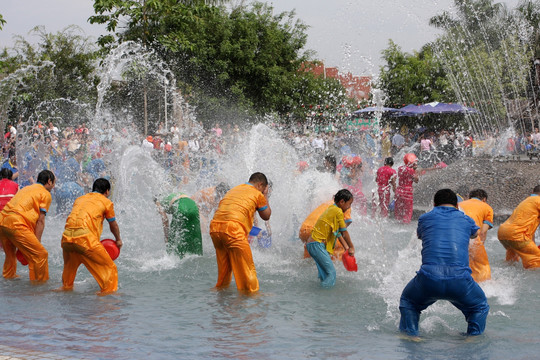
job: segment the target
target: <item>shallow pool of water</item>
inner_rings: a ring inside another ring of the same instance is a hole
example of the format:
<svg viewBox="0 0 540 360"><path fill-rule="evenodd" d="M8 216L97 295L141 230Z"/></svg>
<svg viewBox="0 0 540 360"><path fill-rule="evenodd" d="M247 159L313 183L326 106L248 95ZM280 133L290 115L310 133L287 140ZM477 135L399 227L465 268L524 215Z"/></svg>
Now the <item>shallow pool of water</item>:
<svg viewBox="0 0 540 360"><path fill-rule="evenodd" d="M214 250L208 236L204 240L204 255L179 259L166 255L159 221L145 233L154 234L152 238L129 229L125 215L120 222L125 246L118 261L120 284L118 293L103 298L95 295L99 288L89 273L81 266L73 293L51 291L61 285L62 260L59 235L65 219L58 217L48 218L43 242L49 251L50 282L37 286L29 284L26 266L19 269L20 280L0 280L0 344L76 358L101 359L131 359L135 358L168 359L222 358L245 359L339 358L344 359L494 359L536 358L539 350L536 334L538 317L530 311L540 305L537 289L540 285L539 273L503 263L504 251L496 239L496 228L489 232L487 246L494 278L482 284L491 308L485 335L475 338L464 337L466 323L461 313L446 302L438 302L422 314L420 326L422 341L415 342L402 338L397 329L399 318L399 297L404 286L414 275L420 264L420 241L414 237L415 225L401 226L391 223L357 219L350 229L357 250L358 272L347 272L340 263L336 264L338 278L336 286L329 290L320 288L315 266L311 259L302 259L302 245L289 237L279 238L276 225L272 249L253 249L261 290L252 296L238 293L233 283L229 289L217 291L213 288L217 275Z"/></svg>

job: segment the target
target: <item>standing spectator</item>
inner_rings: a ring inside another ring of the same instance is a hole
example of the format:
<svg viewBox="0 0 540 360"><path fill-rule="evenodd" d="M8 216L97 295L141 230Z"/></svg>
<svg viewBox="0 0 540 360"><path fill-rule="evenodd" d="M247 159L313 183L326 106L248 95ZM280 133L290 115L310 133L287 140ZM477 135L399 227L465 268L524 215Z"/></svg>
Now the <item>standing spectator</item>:
<svg viewBox="0 0 540 360"><path fill-rule="evenodd" d="M405 138L398 132L396 132L394 136L392 138L392 147L393 153L394 155L398 153L403 147L405 143Z"/></svg>

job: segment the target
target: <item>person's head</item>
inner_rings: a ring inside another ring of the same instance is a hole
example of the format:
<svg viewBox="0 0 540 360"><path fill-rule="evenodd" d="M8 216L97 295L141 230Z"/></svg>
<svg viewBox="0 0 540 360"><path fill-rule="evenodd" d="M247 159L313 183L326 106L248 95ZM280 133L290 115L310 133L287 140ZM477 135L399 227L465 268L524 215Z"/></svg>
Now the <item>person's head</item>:
<svg viewBox="0 0 540 360"><path fill-rule="evenodd" d="M217 200L221 200L223 197L230 189L229 185L224 182L220 182L216 187L215 191L215 195L217 199Z"/></svg>
<svg viewBox="0 0 540 360"><path fill-rule="evenodd" d="M53 187L54 189L55 181L55 176L53 172L49 170L42 170L38 175L37 179L37 183L39 183L43 185L48 191L52 190Z"/></svg>
<svg viewBox="0 0 540 360"><path fill-rule="evenodd" d="M392 157L386 157L384 161L384 165L389 166L393 166L394 162Z"/></svg>
<svg viewBox="0 0 540 360"><path fill-rule="evenodd" d="M354 199L352 194L349 190L345 189L340 189L334 196L334 203L344 211L348 210L351 206Z"/></svg>
<svg viewBox="0 0 540 360"><path fill-rule="evenodd" d="M264 191L268 185L268 180L266 176L263 173L259 172L254 172L250 177L248 181L251 184L255 187L260 191L264 193Z"/></svg>
<svg viewBox="0 0 540 360"><path fill-rule="evenodd" d="M469 197L470 199L475 198L482 200L487 200L488 196L486 191L482 189L474 189L469 193Z"/></svg>
<svg viewBox="0 0 540 360"><path fill-rule="evenodd" d="M93 184L92 189L93 192L97 192L106 196L108 196L108 192L110 193L111 186L109 181L107 179L103 178L99 178L95 180Z"/></svg>
<svg viewBox="0 0 540 360"><path fill-rule="evenodd" d="M336 173L336 169L337 163L336 159L334 155L326 155L324 159L324 166L326 170L330 172L335 174Z"/></svg>
<svg viewBox="0 0 540 360"><path fill-rule="evenodd" d="M451 205L455 207L457 207L457 196L453 190L449 189L439 189L434 196L434 205L435 207L443 205Z"/></svg>
<svg viewBox="0 0 540 360"><path fill-rule="evenodd" d="M0 171L0 179L5 179L12 180L13 173L10 169L6 168L2 168Z"/></svg>
<svg viewBox="0 0 540 360"><path fill-rule="evenodd" d="M16 161L16 149L14 148L10 148L9 153L8 151L8 155L9 159L13 162Z"/></svg>
<svg viewBox="0 0 540 360"><path fill-rule="evenodd" d="M535 194L539 194L540 196L540 185L538 185L534 187L533 192Z"/></svg>

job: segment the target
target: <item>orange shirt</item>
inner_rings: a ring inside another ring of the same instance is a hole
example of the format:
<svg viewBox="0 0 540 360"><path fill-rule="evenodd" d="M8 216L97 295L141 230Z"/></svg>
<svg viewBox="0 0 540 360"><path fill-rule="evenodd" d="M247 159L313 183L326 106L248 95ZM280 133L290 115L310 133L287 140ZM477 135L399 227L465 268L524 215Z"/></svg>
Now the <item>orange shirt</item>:
<svg viewBox="0 0 540 360"><path fill-rule="evenodd" d="M233 188L228 192L226 194L220 202L213 218L212 222L235 222L240 224L247 234L252 228L255 211L265 210L268 206L267 200L263 194L251 184L247 183Z"/></svg>
<svg viewBox="0 0 540 360"><path fill-rule="evenodd" d="M114 204L104 195L97 192L92 192L76 198L72 210L66 221L65 230L78 230L82 229L87 230L99 241L103 228L103 222L105 218L110 222L115 221Z"/></svg>
<svg viewBox="0 0 540 360"><path fill-rule="evenodd" d="M522 241L531 241L540 222L540 196L534 194L521 202L515 209L510 217L504 223L499 226L498 235L499 240Z"/></svg>
<svg viewBox="0 0 540 360"><path fill-rule="evenodd" d="M464 211L463 212L474 220L477 226L481 228L483 224L487 224L491 229L493 226L493 210L491 206L477 198L471 198L471 199L463 201L458 204L460 209Z"/></svg>
<svg viewBox="0 0 540 360"><path fill-rule="evenodd" d="M8 202L0 214L0 224L5 227L13 229L20 228L28 228L34 231L41 212L46 213L48 212L52 199L50 192L40 183L37 183L20 189L15 196Z"/></svg>

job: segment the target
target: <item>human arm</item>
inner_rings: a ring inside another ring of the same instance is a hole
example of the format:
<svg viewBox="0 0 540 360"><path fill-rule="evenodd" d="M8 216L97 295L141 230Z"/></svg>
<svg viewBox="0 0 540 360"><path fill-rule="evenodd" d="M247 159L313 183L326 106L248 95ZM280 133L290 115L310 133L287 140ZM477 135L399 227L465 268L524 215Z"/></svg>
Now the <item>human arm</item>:
<svg viewBox="0 0 540 360"><path fill-rule="evenodd" d="M265 206L262 208L257 210L261 219L266 221L270 219L271 213L271 209L268 200L268 196L269 186L266 186L263 192L262 192L266 200L266 206Z"/></svg>
<svg viewBox="0 0 540 360"><path fill-rule="evenodd" d="M481 227L478 232L478 234L480 237L480 239L482 242L484 244L487 237L487 232L491 227L487 224L483 223Z"/></svg>
<svg viewBox="0 0 540 360"><path fill-rule="evenodd" d="M40 211L39 217L35 226L35 228L34 232L38 240L41 242L41 238L44 230L45 224L45 216L46 216L45 212Z"/></svg>
<svg viewBox="0 0 540 360"><path fill-rule="evenodd" d="M341 236L338 238L342 244L344 248L348 250L348 253L352 256L354 256L355 250L354 246L352 242L349 234L347 230L341 232L342 236Z"/></svg>
<svg viewBox="0 0 540 360"><path fill-rule="evenodd" d="M169 232L169 220L167 215L163 207L157 199L154 199L157 208L162 220L162 224L164 232L165 241L166 243L168 242Z"/></svg>
<svg viewBox="0 0 540 360"><path fill-rule="evenodd" d="M118 224L116 220L109 222L109 227L111 232L114 236L116 241L116 244L119 249L123 246L123 243L120 236L120 232Z"/></svg>

